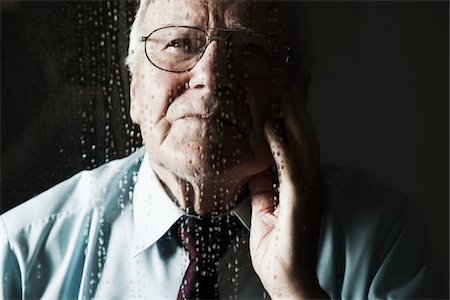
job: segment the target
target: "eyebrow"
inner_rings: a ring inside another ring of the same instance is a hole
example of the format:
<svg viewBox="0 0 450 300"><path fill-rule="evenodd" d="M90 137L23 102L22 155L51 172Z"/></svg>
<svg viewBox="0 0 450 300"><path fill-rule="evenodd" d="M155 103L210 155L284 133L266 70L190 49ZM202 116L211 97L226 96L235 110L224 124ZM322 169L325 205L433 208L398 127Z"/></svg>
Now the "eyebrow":
<svg viewBox="0 0 450 300"><path fill-rule="evenodd" d="M256 32L256 30L241 23L235 21L230 24L230 29L237 30L248 31L252 32Z"/></svg>
<svg viewBox="0 0 450 300"><path fill-rule="evenodd" d="M258 31L253 28L249 27L243 24L236 21L235 21L231 23L228 28L221 28L223 29L227 29L243 31L250 32L256 32ZM161 25L158 26L160 26L159 28L174 26L190 26L198 28L211 29L209 28L205 28L199 24L198 23L192 24L188 24L170 23L165 23Z"/></svg>

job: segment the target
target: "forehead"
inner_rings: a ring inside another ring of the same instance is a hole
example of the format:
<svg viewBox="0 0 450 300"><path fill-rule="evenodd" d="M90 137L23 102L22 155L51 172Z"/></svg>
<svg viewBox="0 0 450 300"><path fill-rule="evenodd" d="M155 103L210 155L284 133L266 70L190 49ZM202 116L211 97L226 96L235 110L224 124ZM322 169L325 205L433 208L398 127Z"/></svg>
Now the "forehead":
<svg viewBox="0 0 450 300"><path fill-rule="evenodd" d="M257 31L275 34L279 34L287 29L286 15L283 7L276 2L268 1L245 1L239 0L235 1L215 0L155 0L150 3L147 9L144 22L144 26L146 30L151 31L169 25L184 25L195 26L203 28L228 28L235 29L243 27Z"/></svg>

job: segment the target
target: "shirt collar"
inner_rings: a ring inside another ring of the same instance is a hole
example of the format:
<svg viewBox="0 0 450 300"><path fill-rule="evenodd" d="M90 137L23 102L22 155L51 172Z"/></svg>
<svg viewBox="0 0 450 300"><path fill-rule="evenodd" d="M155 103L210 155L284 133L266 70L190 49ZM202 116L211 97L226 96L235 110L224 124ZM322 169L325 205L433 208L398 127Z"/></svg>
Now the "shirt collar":
<svg viewBox="0 0 450 300"><path fill-rule="evenodd" d="M156 175L151 168L147 151L140 166L133 194L134 239L134 248L132 252L133 257L137 255L153 244L163 236L170 228L183 214L183 210L174 203L167 194L164 188Z"/></svg>
<svg viewBox="0 0 450 300"><path fill-rule="evenodd" d="M136 256L159 240L184 213L182 209L176 205L168 195L150 165L149 155L146 151L138 172L133 194L134 241L134 247L132 252L132 256ZM247 230L250 230L251 210L251 204L248 197L241 200L235 208L230 212L237 217Z"/></svg>
<svg viewBox="0 0 450 300"><path fill-rule="evenodd" d="M248 197L243 198L238 204L231 212L233 214L237 217L245 228L249 231L250 231L251 223L251 211L252 213L251 206L251 201L250 196L246 196Z"/></svg>

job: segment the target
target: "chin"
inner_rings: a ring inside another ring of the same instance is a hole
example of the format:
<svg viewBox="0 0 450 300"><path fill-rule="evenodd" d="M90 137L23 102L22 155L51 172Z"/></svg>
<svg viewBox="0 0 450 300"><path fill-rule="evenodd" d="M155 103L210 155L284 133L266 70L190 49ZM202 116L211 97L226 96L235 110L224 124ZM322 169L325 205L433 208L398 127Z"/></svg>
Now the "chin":
<svg viewBox="0 0 450 300"><path fill-rule="evenodd" d="M189 146L185 145L177 148L173 150L171 155L173 159L169 162L170 167L179 177L200 180L210 180L215 177L222 176L235 166L230 163L226 163L227 159L223 157L219 157L216 151L212 151L200 143L191 143Z"/></svg>
<svg viewBox="0 0 450 300"><path fill-rule="evenodd" d="M227 127L226 134L218 135L218 131L213 127L209 128L203 134L199 134L195 129L187 135L186 131L174 130L167 135L163 143L156 148L158 155L160 164L175 174L180 178L190 181L215 182L223 182L223 180L229 180L236 181L261 172L271 164L271 155L269 147L262 141L261 145L252 151L249 142L244 134L241 134L234 128ZM211 138L211 136L219 136L218 140ZM240 135L239 139L233 138Z"/></svg>
<svg viewBox="0 0 450 300"><path fill-rule="evenodd" d="M201 216L207 216L216 215L224 212L223 209L219 209L218 207L214 207L214 205L210 203L205 203L205 201L202 201L202 203L195 203L193 207L188 207L186 210L187 213L194 214Z"/></svg>
<svg viewBox="0 0 450 300"><path fill-rule="evenodd" d="M236 152L222 150L221 154L217 151L209 149L205 150L197 145L193 147L179 147L169 152L170 156L165 161L165 166L179 177L193 183L217 183L226 185L239 183L246 178L264 171L268 167L271 165L271 160L264 157L253 157L249 151L241 151L239 155L232 155Z"/></svg>

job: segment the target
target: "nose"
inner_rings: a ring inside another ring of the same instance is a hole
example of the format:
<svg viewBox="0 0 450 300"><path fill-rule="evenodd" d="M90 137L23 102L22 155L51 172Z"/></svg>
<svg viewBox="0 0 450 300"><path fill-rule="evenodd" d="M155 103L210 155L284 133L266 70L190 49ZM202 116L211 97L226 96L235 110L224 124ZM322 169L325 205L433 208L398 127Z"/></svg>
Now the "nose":
<svg viewBox="0 0 450 300"><path fill-rule="evenodd" d="M227 56L225 46L220 41L214 40L207 45L204 53L201 58L194 67L194 68L189 71L189 88L204 88L208 89L212 92L216 92L219 89L229 84L229 75L231 68Z"/></svg>

